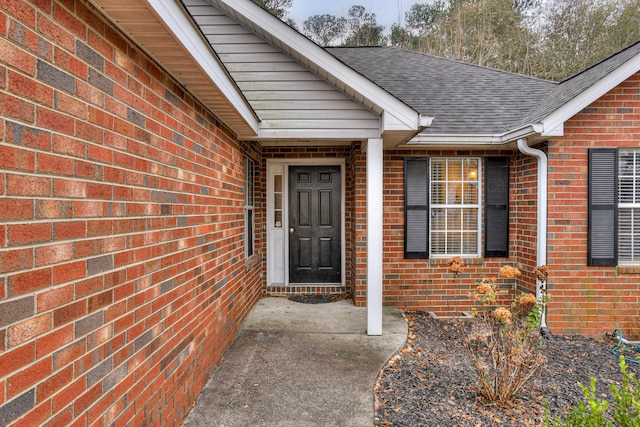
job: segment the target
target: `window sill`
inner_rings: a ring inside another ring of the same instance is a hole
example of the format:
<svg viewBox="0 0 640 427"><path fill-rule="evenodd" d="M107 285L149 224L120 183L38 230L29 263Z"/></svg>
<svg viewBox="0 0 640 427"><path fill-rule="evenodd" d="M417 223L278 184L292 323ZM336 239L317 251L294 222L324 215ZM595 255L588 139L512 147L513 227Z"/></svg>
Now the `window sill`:
<svg viewBox="0 0 640 427"><path fill-rule="evenodd" d="M245 267L244 265L245 272L250 270L260 263L261 258L259 254L257 253L251 256L245 260Z"/></svg>
<svg viewBox="0 0 640 427"><path fill-rule="evenodd" d="M484 265L484 258L480 257L461 257L464 262L466 266L473 266ZM443 258L445 257L441 257L433 258L433 257L429 259L430 265L437 266L447 265L449 260L454 257Z"/></svg>
<svg viewBox="0 0 640 427"><path fill-rule="evenodd" d="M617 265L616 270L617 274L636 274L640 273L640 265Z"/></svg>

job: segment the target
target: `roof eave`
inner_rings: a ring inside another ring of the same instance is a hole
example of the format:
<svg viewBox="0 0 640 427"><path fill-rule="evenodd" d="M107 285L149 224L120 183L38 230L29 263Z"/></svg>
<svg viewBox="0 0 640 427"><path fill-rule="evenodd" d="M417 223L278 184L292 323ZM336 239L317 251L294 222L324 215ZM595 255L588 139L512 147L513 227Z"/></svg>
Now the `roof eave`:
<svg viewBox="0 0 640 427"><path fill-rule="evenodd" d="M256 137L258 133L259 119L230 75L206 42L199 31L182 6L176 0L147 0L155 12L203 70L211 79L231 103L247 124ZM244 132L245 136L252 134Z"/></svg>
<svg viewBox="0 0 640 427"><path fill-rule="evenodd" d="M427 147L458 146L478 148L485 148L489 147L494 148L506 145L521 138L533 137L542 135L543 129L540 124L530 124L507 132L498 134L419 134L403 145L405 147L416 147L420 146Z"/></svg>
<svg viewBox="0 0 640 427"><path fill-rule="evenodd" d="M578 95L545 117L541 122L545 131L552 131L563 127L565 122L596 101L604 95L636 73L640 70L640 53L633 57L582 92Z"/></svg>
<svg viewBox="0 0 640 427"><path fill-rule="evenodd" d="M104 14L111 22L128 36L139 48L152 57L170 75L191 92L193 96L214 112L219 120L224 123L233 131L245 138L258 136L259 119L214 53L203 39L200 33L178 0L130 0L125 4L115 3L111 0L89 0L92 4ZM184 64L173 64L165 62L160 58L167 57L167 52L171 52L171 58L186 58L193 63L193 70L185 71ZM140 23L140 16L148 19Z"/></svg>

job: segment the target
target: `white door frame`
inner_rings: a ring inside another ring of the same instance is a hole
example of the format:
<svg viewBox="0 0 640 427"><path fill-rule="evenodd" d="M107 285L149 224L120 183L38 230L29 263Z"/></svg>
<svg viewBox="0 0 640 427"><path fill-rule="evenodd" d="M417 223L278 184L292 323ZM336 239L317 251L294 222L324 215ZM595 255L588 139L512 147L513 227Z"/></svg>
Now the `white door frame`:
<svg viewBox="0 0 640 427"><path fill-rule="evenodd" d="M288 193L288 166L314 166L318 165L339 166L341 175L341 286L346 286L346 206L346 160L342 158L310 158L308 159L267 159L267 186L266 191L267 213L266 217L267 260L266 264L267 276L267 286L289 286L289 267L288 210L289 206ZM272 176L282 173L282 222L281 227L275 227L274 208L274 192ZM273 279L284 279L282 283ZM281 267L283 271L279 271Z"/></svg>

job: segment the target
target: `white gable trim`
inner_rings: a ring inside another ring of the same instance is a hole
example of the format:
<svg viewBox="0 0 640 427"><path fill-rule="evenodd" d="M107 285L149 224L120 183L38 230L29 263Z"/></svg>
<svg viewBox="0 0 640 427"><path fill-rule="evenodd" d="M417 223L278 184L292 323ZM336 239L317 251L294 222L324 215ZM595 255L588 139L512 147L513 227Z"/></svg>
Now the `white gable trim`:
<svg viewBox="0 0 640 427"><path fill-rule="evenodd" d="M550 135L557 134L557 129L561 129L565 122L593 103L640 70L640 54L638 54L600 80L542 120L543 132Z"/></svg>
<svg viewBox="0 0 640 427"><path fill-rule="evenodd" d="M195 28L191 19L177 0L148 0L149 4L162 20L168 28L186 49L196 62L211 79L247 123L257 137L259 126L259 120L253 110L249 105L241 92L217 58L207 43L203 40L200 32Z"/></svg>
<svg viewBox="0 0 640 427"><path fill-rule="evenodd" d="M269 41L276 44L285 52L329 81L335 86L366 106L381 109L386 114L393 116L394 120L385 120L382 126L386 123L393 123L393 127L389 129L383 128L382 131L389 130L398 130L397 124L401 123L405 130L418 130L422 120L416 111L363 76L344 64L320 47L295 30L290 27L250 0L209 0L211 4L224 6L225 10L232 11L237 17L243 17L250 28L262 34ZM367 101L372 102L374 106L369 106Z"/></svg>

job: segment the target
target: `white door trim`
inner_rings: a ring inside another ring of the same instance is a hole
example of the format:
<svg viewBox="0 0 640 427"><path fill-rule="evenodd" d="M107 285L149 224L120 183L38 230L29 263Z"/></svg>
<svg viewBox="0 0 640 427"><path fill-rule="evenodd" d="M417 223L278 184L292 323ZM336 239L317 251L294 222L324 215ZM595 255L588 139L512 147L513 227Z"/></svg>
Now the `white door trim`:
<svg viewBox="0 0 640 427"><path fill-rule="evenodd" d="M267 186L266 191L267 213L266 217L267 260L266 264L267 286L289 286L289 246L288 231L289 227L288 220L288 166L312 166L319 165L340 166L341 175L341 285L346 287L346 184L346 158L307 158L305 159L267 159ZM271 177L278 173L283 173L283 186L282 195L283 201L282 228L274 228L274 191ZM272 243L281 238L283 239L283 245L280 253L273 253L276 249ZM279 266L283 266L283 276L273 270ZM274 277L283 277L285 283L274 282Z"/></svg>

